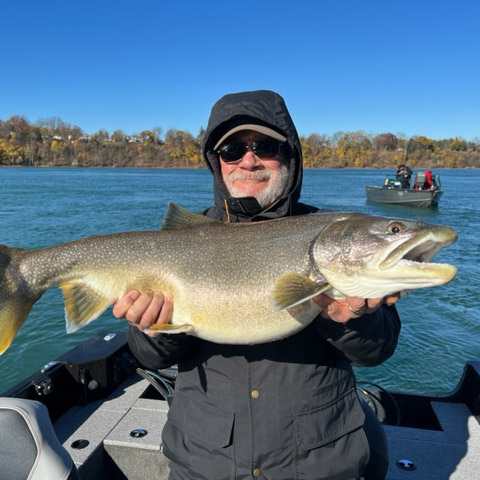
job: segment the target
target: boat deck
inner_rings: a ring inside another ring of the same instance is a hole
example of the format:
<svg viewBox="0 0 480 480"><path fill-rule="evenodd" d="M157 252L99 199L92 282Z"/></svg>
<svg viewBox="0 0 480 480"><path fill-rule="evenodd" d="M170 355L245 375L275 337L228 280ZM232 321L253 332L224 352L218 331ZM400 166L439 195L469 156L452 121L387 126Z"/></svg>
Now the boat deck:
<svg viewBox="0 0 480 480"><path fill-rule="evenodd" d="M466 480L479 479L480 455L480 424L465 404L437 402L432 402L432 407L441 426L441 431L391 426L384 426L388 438L390 461L388 480L441 480L445 479ZM414 463L416 470L402 470L395 463L400 460L408 460Z"/></svg>
<svg viewBox="0 0 480 480"><path fill-rule="evenodd" d="M73 458L82 479L94 480L98 479L159 480L166 479L168 475L167 462L161 451L161 433L166 420L168 409L168 402L153 398L151 385L137 375L123 382L108 398L70 409L54 423L54 428L60 440ZM390 451L390 464L387 480L473 480L479 478L480 460L480 423L464 403L432 402L431 406L440 426L435 430L385 425ZM402 470L395 462L407 459L415 465L414 470ZM134 437L130 434L136 430L140 435L144 429L148 433L142 437ZM80 440L87 440L89 444L82 448L74 448L85 443Z"/></svg>

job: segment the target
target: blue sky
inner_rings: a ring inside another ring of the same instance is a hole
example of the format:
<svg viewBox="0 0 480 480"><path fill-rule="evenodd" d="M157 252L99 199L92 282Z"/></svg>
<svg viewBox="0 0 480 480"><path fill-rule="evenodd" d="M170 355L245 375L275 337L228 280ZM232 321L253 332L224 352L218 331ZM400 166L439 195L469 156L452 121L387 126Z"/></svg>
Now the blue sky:
<svg viewBox="0 0 480 480"><path fill-rule="evenodd" d="M211 106L223 94L242 90L271 89L283 94L300 134L317 133L331 135L336 132L361 130L374 134L388 132L409 136L422 135L437 139L461 136L468 140L480 137L480 4L479 0L435 1L426 0L318 1L199 1L124 0L42 1L3 2L0 17L0 37L3 46L0 67L0 119L5 120L16 114L25 116L32 124L41 118L58 117L90 134L104 128L111 133L118 129L131 134L155 127L184 129L195 135L206 125Z"/></svg>

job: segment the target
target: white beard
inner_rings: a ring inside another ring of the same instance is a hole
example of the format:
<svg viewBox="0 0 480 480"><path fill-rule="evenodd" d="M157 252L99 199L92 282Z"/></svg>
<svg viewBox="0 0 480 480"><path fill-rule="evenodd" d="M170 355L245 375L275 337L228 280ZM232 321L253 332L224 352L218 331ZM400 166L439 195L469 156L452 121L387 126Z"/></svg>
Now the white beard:
<svg viewBox="0 0 480 480"><path fill-rule="evenodd" d="M288 182L289 173L286 165L282 164L279 169L273 172L271 170L265 171L258 171L247 173L233 173L228 179L224 179L225 184L230 195L235 198L248 197L254 197L262 208L266 208L272 205L284 192ZM247 180L252 178L263 181L270 180L269 184L263 189L256 193L243 189L239 189L235 187L234 182L240 180Z"/></svg>

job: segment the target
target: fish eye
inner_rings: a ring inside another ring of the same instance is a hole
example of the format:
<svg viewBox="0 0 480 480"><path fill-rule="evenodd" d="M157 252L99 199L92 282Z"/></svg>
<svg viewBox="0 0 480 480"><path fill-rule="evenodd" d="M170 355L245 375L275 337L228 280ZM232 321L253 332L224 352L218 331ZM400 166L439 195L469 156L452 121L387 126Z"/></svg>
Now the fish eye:
<svg viewBox="0 0 480 480"><path fill-rule="evenodd" d="M387 229L389 233L393 234L397 234L403 232L404 228L404 227L401 223L397 222L392 222L394 223L389 224Z"/></svg>

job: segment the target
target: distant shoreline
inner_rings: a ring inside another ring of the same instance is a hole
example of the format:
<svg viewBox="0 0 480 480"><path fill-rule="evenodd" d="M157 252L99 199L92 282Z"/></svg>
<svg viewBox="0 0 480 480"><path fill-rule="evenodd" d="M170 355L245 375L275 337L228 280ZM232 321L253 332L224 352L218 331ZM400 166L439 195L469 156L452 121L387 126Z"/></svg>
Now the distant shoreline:
<svg viewBox="0 0 480 480"><path fill-rule="evenodd" d="M16 168L21 169L25 168L38 169L47 169L51 168L64 169L148 169L171 170L208 170L207 166L174 167L176 166L91 166L83 166L61 165L57 166L45 165L31 166L33 165L0 165L0 169L5 168ZM347 170L396 170L396 166L388 167L354 167L348 166L330 167L324 167L320 166L316 167L308 167L304 166L303 170ZM480 167L446 167L440 166L432 167L416 166L411 168L414 170L436 170L440 169L445 170L479 170Z"/></svg>

